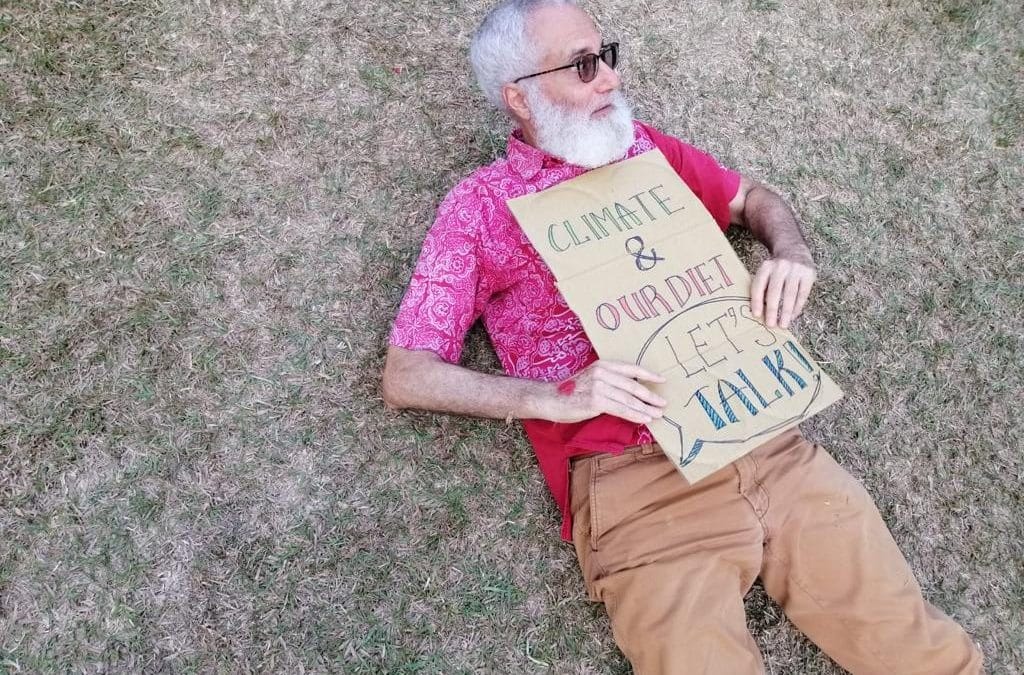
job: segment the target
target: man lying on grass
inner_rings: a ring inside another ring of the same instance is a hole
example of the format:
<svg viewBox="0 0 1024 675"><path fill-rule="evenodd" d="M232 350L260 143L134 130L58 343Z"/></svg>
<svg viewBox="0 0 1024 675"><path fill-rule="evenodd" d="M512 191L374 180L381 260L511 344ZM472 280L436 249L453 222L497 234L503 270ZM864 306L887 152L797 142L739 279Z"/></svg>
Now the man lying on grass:
<svg viewBox="0 0 1024 675"><path fill-rule="evenodd" d="M555 185L590 170L658 147L724 230L730 223L748 227L772 252L752 282L751 312L770 326L786 327L801 312L816 276L812 258L793 215L779 196L688 145L632 119L616 73L618 44L604 41L591 18L569 0L506 0L489 13L472 41L471 60L480 85L490 102L509 113L517 127L508 140L506 157L474 172L450 192L439 208L394 325L384 375L384 396L388 405L496 418L520 417L563 516L562 538L573 541L590 598L606 603L616 641L638 673L712 673L730 675L763 671L762 659L746 627L743 598L757 576L793 622L840 665L854 673L903 674L979 673L982 655L958 625L924 600L912 573L866 491L823 450L792 429L691 487L661 452L645 424L662 415L664 402L644 385L662 378L637 366L598 359L577 318L557 290L554 279L509 212L506 200ZM465 334L481 316L508 377L477 373L458 365Z"/></svg>

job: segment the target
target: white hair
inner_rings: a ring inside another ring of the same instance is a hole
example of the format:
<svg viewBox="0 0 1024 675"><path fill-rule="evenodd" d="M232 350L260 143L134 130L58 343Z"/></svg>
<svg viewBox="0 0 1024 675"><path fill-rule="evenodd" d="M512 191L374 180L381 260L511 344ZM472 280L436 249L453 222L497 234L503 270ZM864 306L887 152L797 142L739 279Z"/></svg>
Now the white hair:
<svg viewBox="0 0 1024 675"><path fill-rule="evenodd" d="M600 103L611 106L611 111L599 119L592 118L590 110L560 106L547 99L537 82L529 80L522 83L533 117L537 147L572 164L591 169L611 163L624 157L635 140L630 105L620 90L613 91Z"/></svg>
<svg viewBox="0 0 1024 675"><path fill-rule="evenodd" d="M529 34L527 22L532 12L542 7L576 5L576 0L504 0L488 12L473 37L470 47L470 60L480 88L489 102L500 110L507 110L501 92L503 86L515 79L529 74L538 67L541 55Z"/></svg>

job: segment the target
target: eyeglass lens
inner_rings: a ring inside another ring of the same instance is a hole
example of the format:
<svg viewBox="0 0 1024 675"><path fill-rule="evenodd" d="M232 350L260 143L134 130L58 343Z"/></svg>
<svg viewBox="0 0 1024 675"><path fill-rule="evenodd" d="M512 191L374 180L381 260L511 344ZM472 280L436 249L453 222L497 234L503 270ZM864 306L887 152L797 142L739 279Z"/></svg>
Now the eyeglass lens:
<svg viewBox="0 0 1024 675"><path fill-rule="evenodd" d="M617 43L612 43L603 47L598 54L589 54L582 57L578 63L577 68L580 79L585 83L592 81L596 76L599 68L598 59L600 59L613 70L617 64Z"/></svg>

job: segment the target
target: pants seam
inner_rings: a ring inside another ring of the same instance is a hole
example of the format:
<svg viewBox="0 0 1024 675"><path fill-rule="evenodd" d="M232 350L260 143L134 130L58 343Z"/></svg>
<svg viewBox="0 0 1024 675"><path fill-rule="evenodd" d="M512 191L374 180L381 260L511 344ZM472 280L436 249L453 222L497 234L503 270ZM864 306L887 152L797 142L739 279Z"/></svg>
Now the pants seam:
<svg viewBox="0 0 1024 675"><path fill-rule="evenodd" d="M750 452L749 456L753 466L752 478L754 489L764 496L764 508L759 511L758 507L753 500L749 498L745 491L743 496L751 507L761 527L764 541L768 541L769 529L765 517L770 507L770 497L768 492L762 484L759 472L760 467L754 454Z"/></svg>
<svg viewBox="0 0 1024 675"><path fill-rule="evenodd" d="M763 511L764 516L759 515L758 517L763 529L766 543L770 538L770 529L766 521L766 517L770 509L771 503L770 493L768 491L760 481L758 481L757 486L763 495L765 503Z"/></svg>
<svg viewBox="0 0 1024 675"><path fill-rule="evenodd" d="M589 477L590 484L588 497L591 519L591 530L589 534L589 546L591 550L590 558L595 569L596 574L595 581L609 574L599 559L598 539L600 531L600 522L599 505L597 495L598 462L591 463L591 473Z"/></svg>

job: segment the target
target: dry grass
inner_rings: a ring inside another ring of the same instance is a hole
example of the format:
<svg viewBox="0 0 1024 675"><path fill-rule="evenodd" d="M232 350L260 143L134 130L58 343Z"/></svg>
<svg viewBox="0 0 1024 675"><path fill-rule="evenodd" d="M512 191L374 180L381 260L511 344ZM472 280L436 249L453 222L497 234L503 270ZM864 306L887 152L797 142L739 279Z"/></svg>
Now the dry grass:
<svg viewBox="0 0 1024 675"><path fill-rule="evenodd" d="M519 428L494 422L384 412L377 388L386 334L435 204L455 180L502 151L506 127L469 84L465 45L483 4L210 1L0 2L0 624L0 672L80 671L624 672L601 609L586 603L572 553L557 540L555 512ZM1022 182L1024 178L1024 10L1009 0L874 3L734 1L673 6L612 0L593 7L625 47L626 73L639 115L714 152L727 163L778 186L795 203L811 234L824 275L801 332L847 392L847 400L806 426L872 491L931 600L953 615L981 641L994 674L1024 671L1024 504L1022 500ZM748 599L752 628L773 673L834 673L835 667L791 627L758 587ZM497 368L483 337L474 332L467 360L477 368Z"/></svg>

